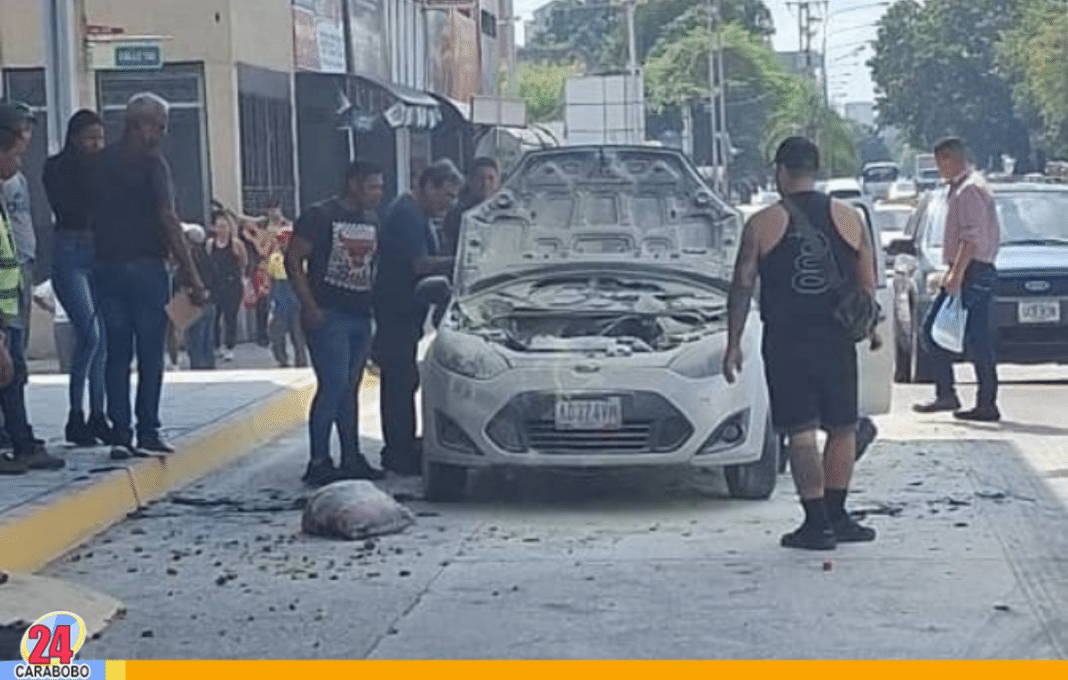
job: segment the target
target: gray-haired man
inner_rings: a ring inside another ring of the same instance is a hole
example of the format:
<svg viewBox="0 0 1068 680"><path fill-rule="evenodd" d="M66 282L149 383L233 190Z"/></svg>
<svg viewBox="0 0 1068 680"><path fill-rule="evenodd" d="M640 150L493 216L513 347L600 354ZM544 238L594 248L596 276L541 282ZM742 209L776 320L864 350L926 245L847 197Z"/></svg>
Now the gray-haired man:
<svg viewBox="0 0 1068 680"><path fill-rule="evenodd" d="M119 460L143 452L167 453L173 451L160 437L159 408L164 368L163 361L167 322L165 307L170 295L166 265L169 254L177 261L183 283L190 289L194 302L205 303L208 295L192 260L176 210L170 168L158 149L168 127L168 104L156 95L140 94L131 98L126 111L126 126L123 138L100 153L94 169L95 193L94 217L98 291L107 334L108 357L105 374L108 413L118 445L112 450L112 457ZM139 376L136 399L138 448L134 450L130 403L130 366L135 346Z"/></svg>

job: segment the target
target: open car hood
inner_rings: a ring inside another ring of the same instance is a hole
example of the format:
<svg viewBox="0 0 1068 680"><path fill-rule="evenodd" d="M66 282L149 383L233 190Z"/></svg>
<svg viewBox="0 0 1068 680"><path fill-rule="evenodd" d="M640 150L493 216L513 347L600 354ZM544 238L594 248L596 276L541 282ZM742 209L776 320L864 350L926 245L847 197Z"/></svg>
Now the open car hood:
<svg viewBox="0 0 1068 680"><path fill-rule="evenodd" d="M677 150L638 146L576 146L529 152L498 192L465 214L461 227L454 284L460 295L530 271L558 266L630 264L656 269L681 270L707 278L729 280L742 228L740 215L711 191L688 159Z"/></svg>

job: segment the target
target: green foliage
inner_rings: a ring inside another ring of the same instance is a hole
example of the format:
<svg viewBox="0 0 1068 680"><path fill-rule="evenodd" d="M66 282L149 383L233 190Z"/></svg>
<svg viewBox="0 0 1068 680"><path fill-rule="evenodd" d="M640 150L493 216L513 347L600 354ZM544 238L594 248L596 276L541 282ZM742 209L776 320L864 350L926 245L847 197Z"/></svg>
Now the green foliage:
<svg viewBox="0 0 1068 680"><path fill-rule="evenodd" d="M979 165L989 168L1003 152L1024 159L1030 155L1027 128L1014 109L1012 82L1005 72L998 68L997 45L1000 39L1016 25L1021 4L1020 0L928 0L922 5L914 0L905 0L892 5L880 21L873 57L869 62L876 89L881 126L899 126L914 145L928 149L938 138L949 135L961 136L967 140Z"/></svg>
<svg viewBox="0 0 1068 680"><path fill-rule="evenodd" d="M731 142L741 152L732 163L735 175L762 175L776 147L785 137L795 134L805 134L820 143L829 174L852 174L858 166L855 131L839 116L824 104L820 90L811 80L787 72L768 45L739 24L729 24L723 30L725 53L724 71L727 76L727 121ZM661 41L645 66L646 97L655 113L709 99L708 54L712 38L704 26L695 26L677 39Z"/></svg>
<svg viewBox="0 0 1068 680"><path fill-rule="evenodd" d="M1068 158L1068 4L1063 0L1028 0L1018 25L1005 34L999 48L1000 61L1016 81L1014 93L1018 110L1033 119L1040 131L1038 136L1049 153L1059 158Z"/></svg>
<svg viewBox="0 0 1068 680"><path fill-rule="evenodd" d="M541 62L527 62L519 65L519 95L526 102L529 119L533 122L545 122L559 117L562 111L565 85L567 77L582 74L581 66L575 63L564 65Z"/></svg>
<svg viewBox="0 0 1068 680"><path fill-rule="evenodd" d="M547 30L524 48L525 55L532 60L552 61L559 63L570 63L577 59L584 63L587 72L600 69L605 37L613 30L617 21L616 9L606 3L586 3L579 0L566 0L555 5L550 10Z"/></svg>

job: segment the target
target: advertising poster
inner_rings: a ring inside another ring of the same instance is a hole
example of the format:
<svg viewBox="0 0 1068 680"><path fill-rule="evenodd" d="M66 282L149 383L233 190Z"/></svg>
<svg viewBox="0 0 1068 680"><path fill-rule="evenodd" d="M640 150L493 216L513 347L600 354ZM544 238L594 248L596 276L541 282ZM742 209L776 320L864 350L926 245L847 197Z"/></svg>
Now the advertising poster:
<svg viewBox="0 0 1068 680"><path fill-rule="evenodd" d="M385 19L384 0L348 0L350 11L353 66L356 73L384 79L389 79L389 68L384 37Z"/></svg>
<svg viewBox="0 0 1068 680"><path fill-rule="evenodd" d="M342 0L293 0L294 43L295 65L298 69L326 73L344 73L346 69L346 58L344 38Z"/></svg>

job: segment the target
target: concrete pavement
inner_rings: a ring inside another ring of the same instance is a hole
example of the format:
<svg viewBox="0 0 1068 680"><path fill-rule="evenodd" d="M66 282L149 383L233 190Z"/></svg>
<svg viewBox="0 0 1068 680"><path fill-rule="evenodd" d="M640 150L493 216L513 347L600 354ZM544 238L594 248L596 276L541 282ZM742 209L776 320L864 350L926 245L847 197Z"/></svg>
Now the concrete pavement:
<svg viewBox="0 0 1068 680"><path fill-rule="evenodd" d="M895 413L880 420L883 436L859 467L851 503L881 534L875 544L843 546L829 554L794 552L778 547L778 535L793 528L801 515L787 476L770 502L729 501L720 475L670 471L581 475L524 475L508 483L483 475L469 504L432 506L419 499L417 480L388 479L381 485L417 511L419 522L405 533L368 542L335 542L301 536L299 505L307 493L298 480L306 455L305 433L298 431L148 509L53 564L43 573L101 590L125 600L128 612L85 651L96 658L981 658L1067 658L1068 648L1068 434L1061 414L1068 394L1068 369L1007 369L1001 426L965 426L941 416L918 418L907 412L912 401L928 396L928 387L897 387ZM374 458L379 444L374 394L364 394L363 448Z"/></svg>
<svg viewBox="0 0 1068 680"><path fill-rule="evenodd" d="M51 451L67 460L67 468L57 472L32 472L23 476L0 477L0 566L15 571L33 571L144 504L221 466L303 423L315 382L309 370L275 370L269 352L254 346L241 346L235 361L221 365L217 371L179 371L167 373L161 406L162 434L178 448L177 455L122 462L110 461L109 448L72 449L63 442L63 431L68 409L66 376L34 374L27 389L27 409L38 436L47 441Z"/></svg>

